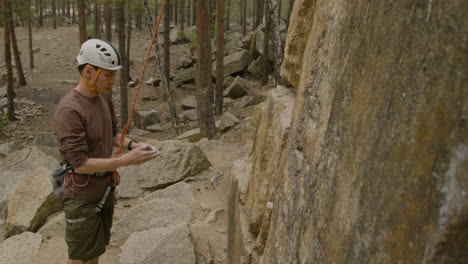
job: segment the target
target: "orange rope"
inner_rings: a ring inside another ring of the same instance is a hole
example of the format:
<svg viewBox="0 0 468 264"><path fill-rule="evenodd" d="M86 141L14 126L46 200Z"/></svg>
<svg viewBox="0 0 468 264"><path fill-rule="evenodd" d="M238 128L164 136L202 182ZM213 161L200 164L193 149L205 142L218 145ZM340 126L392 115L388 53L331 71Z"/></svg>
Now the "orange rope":
<svg viewBox="0 0 468 264"><path fill-rule="evenodd" d="M164 0L163 5L162 3L160 14L157 21L153 35L152 40L148 49L146 57L140 77L138 81L137 87L134 94L133 99L132 105L130 109L128 119L126 124L122 131L118 149L114 154L114 157L120 157L122 154L122 150L125 138L129 128L134 112L137 99L139 93L141 88L141 84L148 64L151 53L152 48L155 41L157 37L161 20L163 14L168 0ZM113 186L118 186L120 182L120 177L117 171L114 171L113 178L114 177Z"/></svg>

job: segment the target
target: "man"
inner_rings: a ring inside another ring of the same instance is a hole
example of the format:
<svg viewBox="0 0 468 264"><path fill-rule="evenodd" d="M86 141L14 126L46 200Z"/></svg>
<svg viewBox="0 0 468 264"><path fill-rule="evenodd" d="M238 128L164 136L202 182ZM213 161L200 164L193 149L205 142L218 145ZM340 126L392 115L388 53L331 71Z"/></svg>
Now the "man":
<svg viewBox="0 0 468 264"><path fill-rule="evenodd" d="M112 158L112 147L118 144L121 136L117 129L116 117L110 94L110 90L115 83L115 75L117 70L121 68L121 59L119 53L111 43L96 39L91 39L82 44L77 60L80 77L80 83L62 98L57 107L55 114L55 130L60 151L63 161L73 168L65 174L62 189L63 197L62 201L66 219L66 232L65 239L68 246L68 264L80 264L84 263L95 264L99 263L99 256L103 254L110 239L110 231L115 200L112 184L112 173L119 167L143 163L157 157L159 153L155 147L129 139L125 139L124 144L130 151L120 157Z"/></svg>

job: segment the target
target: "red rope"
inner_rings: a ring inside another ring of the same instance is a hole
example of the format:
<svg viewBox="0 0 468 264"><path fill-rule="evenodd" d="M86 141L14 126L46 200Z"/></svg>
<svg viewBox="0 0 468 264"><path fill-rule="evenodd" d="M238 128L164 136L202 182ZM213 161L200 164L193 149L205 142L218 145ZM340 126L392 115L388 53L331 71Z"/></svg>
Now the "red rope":
<svg viewBox="0 0 468 264"><path fill-rule="evenodd" d="M161 20L163 14L168 0L164 0L163 5L162 3L160 14L157 21L153 35L152 40L148 49L146 57L140 77L138 81L137 87L135 91L127 122L121 133L121 136L118 149L114 154L114 157L120 157L122 154L122 150L125 138L127 134L134 112L137 99L139 93L141 88L141 84L148 64L151 53L152 48L155 41L157 37ZM113 182L113 186L118 186L120 182L120 177L116 170L113 174L114 181Z"/></svg>

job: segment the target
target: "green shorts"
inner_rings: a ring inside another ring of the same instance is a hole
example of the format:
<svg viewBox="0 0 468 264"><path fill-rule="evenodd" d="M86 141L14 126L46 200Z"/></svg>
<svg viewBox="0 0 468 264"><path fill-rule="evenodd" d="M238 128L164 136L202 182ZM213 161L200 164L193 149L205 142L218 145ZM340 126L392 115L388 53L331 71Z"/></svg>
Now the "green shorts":
<svg viewBox="0 0 468 264"><path fill-rule="evenodd" d="M103 208L100 213L95 212L98 201L88 201L76 200L67 197L63 197L62 202L66 219L77 219L85 217L86 220L74 223L66 223L65 240L68 246L68 255L70 260L78 260L86 262L102 255L105 251L110 239L110 230L112 226L112 220L114 212L114 205L116 200L113 191L109 196Z"/></svg>

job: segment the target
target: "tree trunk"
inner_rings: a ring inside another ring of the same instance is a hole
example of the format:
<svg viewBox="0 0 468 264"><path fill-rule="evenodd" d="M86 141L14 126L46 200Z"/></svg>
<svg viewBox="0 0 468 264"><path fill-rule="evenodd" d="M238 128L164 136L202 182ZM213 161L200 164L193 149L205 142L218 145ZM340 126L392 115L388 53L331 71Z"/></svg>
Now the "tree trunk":
<svg viewBox="0 0 468 264"><path fill-rule="evenodd" d="M15 94L13 88L13 71L11 59L10 35L9 28L10 20L11 16L9 7L8 0L2 0L2 4L4 12L3 17L4 44L4 49L5 61L7 72L7 100L8 120L11 121L17 120L15 116L14 104L14 100Z"/></svg>
<svg viewBox="0 0 468 264"><path fill-rule="evenodd" d="M247 25L247 2L246 0L242 0L243 2L243 9L242 14L243 12L242 23L242 33L244 37L246 35Z"/></svg>
<svg viewBox="0 0 468 264"><path fill-rule="evenodd" d="M159 13L158 6L158 0L155 0L155 4L154 9L155 7L154 23L152 24L156 25L158 18Z"/></svg>
<svg viewBox="0 0 468 264"><path fill-rule="evenodd" d="M28 30L29 42L28 40L29 46L29 51L30 67L31 69L34 68L34 59L33 50L32 33L32 17L29 17L28 20ZM31 0L28 0L28 8L31 10L32 5Z"/></svg>
<svg viewBox="0 0 468 264"><path fill-rule="evenodd" d="M230 21L231 5L231 0L228 0L227 13L226 29L227 30L231 29L230 28Z"/></svg>
<svg viewBox="0 0 468 264"><path fill-rule="evenodd" d="M255 0L257 1L256 14L255 28L256 28L262 23L263 17L264 4L263 0Z"/></svg>
<svg viewBox="0 0 468 264"><path fill-rule="evenodd" d="M167 82L170 90L170 41L169 37L170 31L170 19L171 9L172 3L169 1L166 6L166 9L164 13L164 22L163 49L163 72L161 77L166 79Z"/></svg>
<svg viewBox="0 0 468 264"><path fill-rule="evenodd" d="M174 4L175 2L173 13L174 11L174 24L179 25L179 0L174 0Z"/></svg>
<svg viewBox="0 0 468 264"><path fill-rule="evenodd" d="M75 2L74 0L70 0L73 2L71 2L72 8L72 23L75 24L76 22L76 17L75 6Z"/></svg>
<svg viewBox="0 0 468 264"><path fill-rule="evenodd" d="M221 115L223 112L223 101L224 79L223 80L224 72L224 66L223 68L224 62L224 0L217 0L216 13L217 26L216 27L217 32L216 33L216 40L217 44L216 53L216 79L215 110L217 115Z"/></svg>
<svg viewBox="0 0 468 264"><path fill-rule="evenodd" d="M26 79L25 78L23 69L21 61L20 54L17 43L14 24L12 20L10 20L9 23L9 33L14 54L14 56L16 67L18 78L18 85L23 86L27 85ZM10 15L12 12L11 6L10 5Z"/></svg>
<svg viewBox="0 0 468 264"><path fill-rule="evenodd" d="M130 72L130 51L131 41L132 21L131 2L132 1L128 1L128 7L127 5L128 11L128 16L127 35L127 47L126 60L127 68L126 66L127 73L127 77L126 82L127 82L133 79L132 78Z"/></svg>
<svg viewBox="0 0 468 264"><path fill-rule="evenodd" d="M256 27L256 3L255 1L251 1L252 5L252 31L255 31Z"/></svg>
<svg viewBox="0 0 468 264"><path fill-rule="evenodd" d="M39 23L40 27L43 27L43 0L39 0Z"/></svg>
<svg viewBox="0 0 468 264"><path fill-rule="evenodd" d="M185 17L185 13L184 15L185 10L184 6L185 4L185 0L180 0L180 22L182 32L184 29Z"/></svg>
<svg viewBox="0 0 468 264"><path fill-rule="evenodd" d="M142 28L142 18L143 14L142 9L142 4L141 0L138 0L137 3L137 12L135 18L135 25L141 32Z"/></svg>
<svg viewBox="0 0 468 264"><path fill-rule="evenodd" d="M196 13L197 7L197 0L193 0L192 18L192 25L196 25L196 19L197 11Z"/></svg>
<svg viewBox="0 0 468 264"><path fill-rule="evenodd" d="M290 19L291 14L294 6L295 0L289 0L289 4L287 16L287 25L289 25Z"/></svg>
<svg viewBox="0 0 468 264"><path fill-rule="evenodd" d="M79 37L80 43L80 47L87 39L87 32L86 23L85 4L85 0L77 0L78 15L79 25L79 33L80 39Z"/></svg>
<svg viewBox="0 0 468 264"><path fill-rule="evenodd" d="M112 10L113 12L112 4L112 0L107 0L105 1L104 14L105 18L106 36L106 40L110 42L112 41Z"/></svg>
<svg viewBox="0 0 468 264"><path fill-rule="evenodd" d="M62 5L61 1L63 0L52 0L52 2L56 2L57 13L56 17L57 23L57 25L61 26L62 25L61 22L60 18L61 14L61 3ZM47 10L47 7L46 8Z"/></svg>
<svg viewBox="0 0 468 264"><path fill-rule="evenodd" d="M101 22L100 13L100 6L96 0L96 2L94 6L94 37L97 38L101 38L101 32L100 27L101 29L100 20Z"/></svg>
<svg viewBox="0 0 468 264"><path fill-rule="evenodd" d="M267 0L265 14L266 14L265 19L265 29L264 36L263 57L263 73L261 83L262 85L266 85L268 82L268 68L269 48L271 25L271 16L269 14L271 9L270 8L270 4Z"/></svg>
<svg viewBox="0 0 468 264"><path fill-rule="evenodd" d="M196 76L196 81L195 81L198 110L199 123L201 138L205 137L211 140L217 133L217 129L215 125L212 108L213 99L211 69L212 69L211 50L211 39L210 35L211 31L211 7L209 1L198 1L197 12L197 53Z"/></svg>
<svg viewBox="0 0 468 264"><path fill-rule="evenodd" d="M72 0L67 0L66 5L66 15L69 20L71 17L71 5L70 1Z"/></svg>
<svg viewBox="0 0 468 264"><path fill-rule="evenodd" d="M123 63L123 68L119 71L120 77L120 89L121 111L121 122L123 128L128 120L128 98L127 85L128 75L127 77L128 72L127 67L128 67L125 46L125 10L124 12L125 0L118 0L117 3L118 37L119 45L119 52L121 56L121 59Z"/></svg>
<svg viewBox="0 0 468 264"><path fill-rule="evenodd" d="M56 5L56 0L52 0L52 23L53 29L56 29L57 27L57 22Z"/></svg>
<svg viewBox="0 0 468 264"><path fill-rule="evenodd" d="M275 87L280 84L282 84L282 80L280 74L280 68L282 64L283 60L283 46L280 29L281 23L281 7L279 3L282 0L269 0L271 4L271 12L270 16L273 18L271 19L273 26L273 30L275 46L276 48L274 52L274 81L275 79L274 85Z"/></svg>

